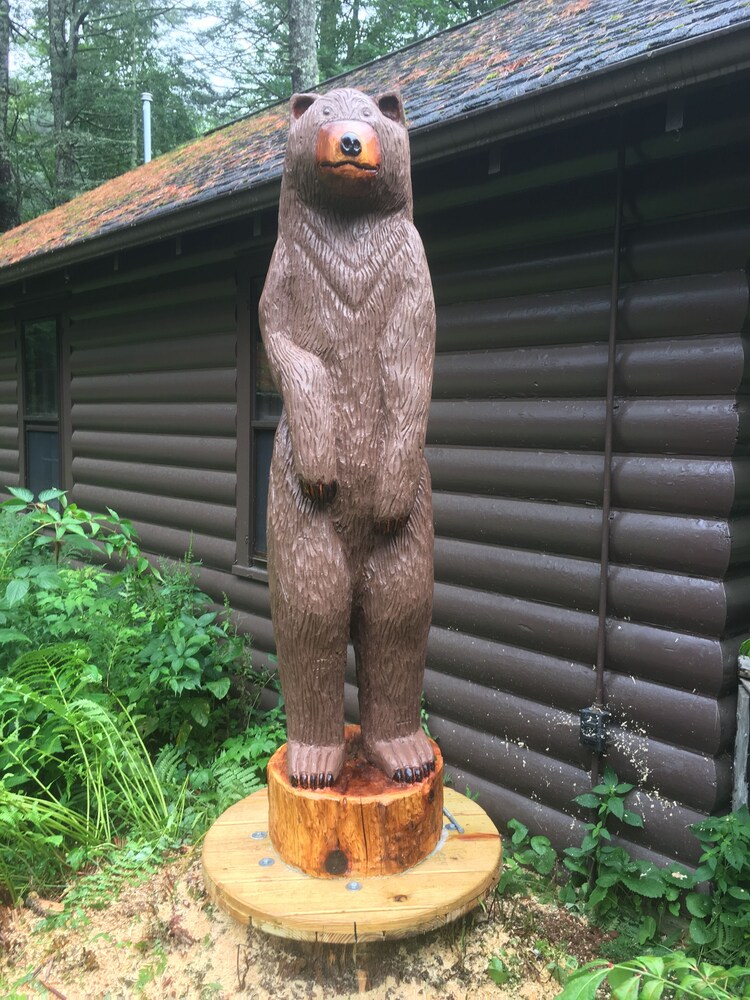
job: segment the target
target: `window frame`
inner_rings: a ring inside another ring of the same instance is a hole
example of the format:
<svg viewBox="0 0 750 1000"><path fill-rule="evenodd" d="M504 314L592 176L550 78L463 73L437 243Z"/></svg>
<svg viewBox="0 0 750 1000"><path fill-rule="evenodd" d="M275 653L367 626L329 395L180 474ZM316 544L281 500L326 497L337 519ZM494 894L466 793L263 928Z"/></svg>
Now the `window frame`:
<svg viewBox="0 0 750 1000"><path fill-rule="evenodd" d="M232 571L234 575L264 582L268 581L267 554L256 551L255 524L257 509L257 480L256 469L258 432L276 431L280 416L257 416L258 405L257 380L257 348L260 342L258 307L264 279L251 277L251 261L245 257L238 262L237 286L238 290L237 311L237 458L236 467L237 533L236 556Z"/></svg>
<svg viewBox="0 0 750 1000"><path fill-rule="evenodd" d="M60 310L53 307L46 308L40 305L32 311L26 311L17 319L17 363L19 484L28 489L33 488L30 482L30 472L31 468L29 438L29 432L55 434L57 441L58 482L50 485L66 490L66 461L65 432L69 422L64 419L64 403L67 399L67 383L63 375L62 318ZM27 378L28 363L26 347L27 328L37 324L49 323L54 324L55 347L55 377L56 413L48 415L28 413Z"/></svg>

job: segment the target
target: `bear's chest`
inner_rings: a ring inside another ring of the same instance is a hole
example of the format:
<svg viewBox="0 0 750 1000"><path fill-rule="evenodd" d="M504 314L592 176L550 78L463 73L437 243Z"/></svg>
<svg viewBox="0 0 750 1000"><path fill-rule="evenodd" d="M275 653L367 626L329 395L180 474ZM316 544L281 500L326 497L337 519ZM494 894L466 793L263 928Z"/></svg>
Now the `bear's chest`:
<svg viewBox="0 0 750 1000"><path fill-rule="evenodd" d="M337 341L373 339L388 321L398 301L399 289L408 273L408 225L401 219L390 226L384 225L374 226L364 220L348 227L342 232L312 225L306 222L301 225L294 242L294 249L297 292L314 326L319 324L332 333Z"/></svg>

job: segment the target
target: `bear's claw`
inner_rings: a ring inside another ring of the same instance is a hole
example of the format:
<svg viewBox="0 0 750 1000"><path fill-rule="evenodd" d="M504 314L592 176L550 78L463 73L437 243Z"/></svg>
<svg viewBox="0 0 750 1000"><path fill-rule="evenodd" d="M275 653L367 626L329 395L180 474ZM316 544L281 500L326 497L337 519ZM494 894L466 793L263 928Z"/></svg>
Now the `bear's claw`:
<svg viewBox="0 0 750 1000"><path fill-rule="evenodd" d="M427 780L429 774L437 769L429 739L420 728L408 736L377 740L368 739L365 734L363 741L363 749L369 761L396 782L409 784L418 783Z"/></svg>
<svg viewBox="0 0 750 1000"><path fill-rule="evenodd" d="M300 479L300 487L303 494L310 501L317 506L321 506L325 504L330 503L334 500L337 493L338 485L336 480L327 483L322 480L310 481Z"/></svg>
<svg viewBox="0 0 750 1000"><path fill-rule="evenodd" d="M294 788L299 787L315 791L330 788L335 784L343 766L345 755L345 744L315 746L294 741L288 743L288 755L287 760L289 783Z"/></svg>
<svg viewBox="0 0 750 1000"><path fill-rule="evenodd" d="M425 762L418 766L401 768L397 768L392 776L392 780L398 783L419 783L427 778L435 769L435 761L430 762Z"/></svg>
<svg viewBox="0 0 750 1000"><path fill-rule="evenodd" d="M305 773L298 774L294 773L289 776L290 785L294 788L300 787L314 790L333 787L335 780L333 774L329 771L309 775Z"/></svg>

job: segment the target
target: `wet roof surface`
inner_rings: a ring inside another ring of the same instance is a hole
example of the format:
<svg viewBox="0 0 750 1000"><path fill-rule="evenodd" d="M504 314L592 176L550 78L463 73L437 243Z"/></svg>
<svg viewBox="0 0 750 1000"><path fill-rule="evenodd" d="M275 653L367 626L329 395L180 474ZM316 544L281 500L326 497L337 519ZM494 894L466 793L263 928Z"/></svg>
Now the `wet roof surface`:
<svg viewBox="0 0 750 1000"><path fill-rule="evenodd" d="M657 50L698 39L717 31L750 22L750 0L517 0L483 17L441 33L339 77L334 85L358 87L374 94L394 87L401 90L411 130L434 128L535 93L617 67L628 60L646 59ZM207 135L112 180L0 237L0 268L78 244L218 198L251 189L280 176L286 137L287 103L266 109Z"/></svg>

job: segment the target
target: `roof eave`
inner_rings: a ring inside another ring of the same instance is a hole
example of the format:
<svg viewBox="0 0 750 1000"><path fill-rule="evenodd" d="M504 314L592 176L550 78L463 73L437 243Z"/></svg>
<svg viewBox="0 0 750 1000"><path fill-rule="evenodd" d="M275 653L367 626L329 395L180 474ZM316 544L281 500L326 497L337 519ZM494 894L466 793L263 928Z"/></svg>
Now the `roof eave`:
<svg viewBox="0 0 750 1000"><path fill-rule="evenodd" d="M489 108L481 106L445 124L439 122L411 132L412 161L418 165L531 131L576 120L657 97L704 82L712 82L750 70L750 22L652 51L580 78L560 82ZM278 201L280 177L222 197L189 204L135 225L7 266L0 270L0 286L35 276L50 270L69 267L107 253L116 253L137 245L177 236L186 231L208 227L268 208Z"/></svg>
<svg viewBox="0 0 750 1000"><path fill-rule="evenodd" d="M279 177L246 190L177 207L147 220L58 249L34 256L0 269L0 286L34 277L51 270L65 269L109 253L114 254L145 244L176 237L190 230L201 229L262 210L278 203L280 181Z"/></svg>

